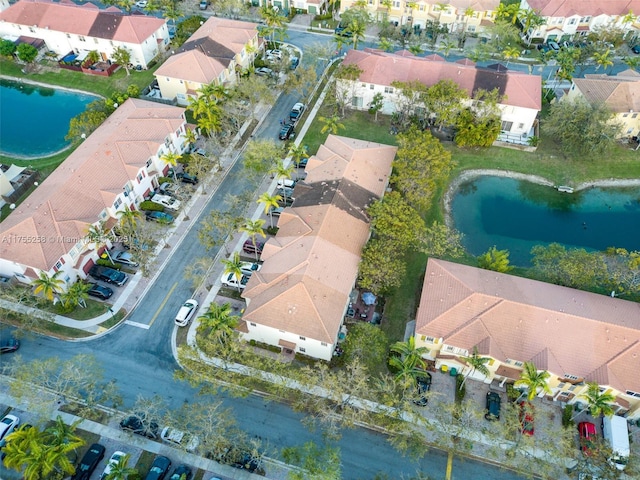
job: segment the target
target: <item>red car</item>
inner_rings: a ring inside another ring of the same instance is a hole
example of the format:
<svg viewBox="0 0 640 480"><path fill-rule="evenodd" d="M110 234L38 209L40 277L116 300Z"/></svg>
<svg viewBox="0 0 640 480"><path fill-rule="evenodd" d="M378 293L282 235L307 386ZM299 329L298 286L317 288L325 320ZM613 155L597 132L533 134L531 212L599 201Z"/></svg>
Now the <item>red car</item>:
<svg viewBox="0 0 640 480"><path fill-rule="evenodd" d="M593 442L597 436L595 424L588 422L582 422L578 424L578 429L580 437L580 448L586 456L590 456L591 454L590 450L593 446Z"/></svg>
<svg viewBox="0 0 640 480"><path fill-rule="evenodd" d="M534 406L529 402L523 402L525 401L519 403L520 410L519 415L521 427L521 431L523 435L532 436L534 435Z"/></svg>

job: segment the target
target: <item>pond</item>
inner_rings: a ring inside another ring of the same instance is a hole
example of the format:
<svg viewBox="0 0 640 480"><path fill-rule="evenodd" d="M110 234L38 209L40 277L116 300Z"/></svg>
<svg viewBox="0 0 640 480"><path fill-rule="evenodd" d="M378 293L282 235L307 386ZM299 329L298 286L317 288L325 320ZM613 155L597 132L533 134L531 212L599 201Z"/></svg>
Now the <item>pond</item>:
<svg viewBox="0 0 640 480"><path fill-rule="evenodd" d="M577 247L589 250L602 250L612 246L635 250L640 248L640 188L591 188L573 193L560 193L553 188L526 181L494 176L481 176L462 183L455 192L451 202L451 214L455 228L464 234L463 244L469 253L476 256L485 252L494 245L499 249L509 249L511 263L520 266L531 266L531 248L536 245L547 245L554 242L561 243L568 248Z"/></svg>
<svg viewBox="0 0 640 480"><path fill-rule="evenodd" d="M0 100L2 107L0 111L0 153L11 157L24 158L44 157L65 149L69 144L64 138L68 132L70 119L84 111L87 105L98 98L92 95L42 87L0 79Z"/></svg>

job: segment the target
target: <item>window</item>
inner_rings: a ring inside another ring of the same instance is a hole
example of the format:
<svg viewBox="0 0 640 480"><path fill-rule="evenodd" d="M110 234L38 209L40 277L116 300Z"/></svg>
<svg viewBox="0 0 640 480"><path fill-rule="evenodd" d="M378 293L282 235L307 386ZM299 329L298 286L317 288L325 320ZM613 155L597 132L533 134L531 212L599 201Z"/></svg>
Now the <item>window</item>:
<svg viewBox="0 0 640 480"><path fill-rule="evenodd" d="M254 327L258 326L255 324L256 323L250 322L250 325Z"/></svg>
<svg viewBox="0 0 640 480"><path fill-rule="evenodd" d="M632 116L633 119L637 118L638 113L637 115L637 113L633 113Z"/></svg>
<svg viewBox="0 0 640 480"><path fill-rule="evenodd" d="M518 125L518 129L520 129L520 130L524 128L524 123L519 123Z"/></svg>
<svg viewBox="0 0 640 480"><path fill-rule="evenodd" d="M571 374L564 374L564 378L566 378L570 380L578 380L579 377Z"/></svg>
<svg viewBox="0 0 640 480"><path fill-rule="evenodd" d="M122 205L122 199L118 197L114 203L114 209L118 210L117 209Z"/></svg>
<svg viewBox="0 0 640 480"><path fill-rule="evenodd" d="M635 391L627 390L625 393L628 395L640 398L640 393Z"/></svg>
<svg viewBox="0 0 640 480"><path fill-rule="evenodd" d="M560 392L559 397L566 397L570 396L570 392L564 391L562 392Z"/></svg>
<svg viewBox="0 0 640 480"><path fill-rule="evenodd" d="M35 28L31 27L29 27L29 31L32 33L35 33Z"/></svg>
<svg viewBox="0 0 640 480"><path fill-rule="evenodd" d="M396 8L400 8L400 1L396 0L394 1L393 2L393 7Z"/></svg>
<svg viewBox="0 0 640 480"><path fill-rule="evenodd" d="M56 270L56 271L62 267L62 263L63 262L59 261L55 264L54 270Z"/></svg>
<svg viewBox="0 0 640 480"><path fill-rule="evenodd" d="M573 18L569 20L568 24L570 25L574 25L576 23L576 19L574 18Z"/></svg>
<svg viewBox="0 0 640 480"><path fill-rule="evenodd" d="M623 116L623 118L627 118L629 114L628 113L624 113Z"/></svg>
<svg viewBox="0 0 640 480"><path fill-rule="evenodd" d="M361 108L363 105L363 98L361 97L353 97L352 100L352 106L356 108Z"/></svg>
<svg viewBox="0 0 640 480"><path fill-rule="evenodd" d="M164 144L167 149L170 149L171 141L170 137L168 136L167 136L164 141Z"/></svg>
<svg viewBox="0 0 640 480"><path fill-rule="evenodd" d="M138 183L141 183L144 178L144 176L143 172L140 172L137 176Z"/></svg>
<svg viewBox="0 0 640 480"><path fill-rule="evenodd" d="M423 336L425 335L421 336L421 340L426 342L433 343L434 343L435 338L430 336Z"/></svg>
<svg viewBox="0 0 640 480"><path fill-rule="evenodd" d="M369 87L370 90L374 90L374 84L370 84Z"/></svg>
<svg viewBox="0 0 640 480"><path fill-rule="evenodd" d="M626 133L629 134L631 134L633 132L633 128L629 128Z"/></svg>
<svg viewBox="0 0 640 480"><path fill-rule="evenodd" d="M394 88L389 86L385 86L384 91L386 93L390 93L390 94L394 93Z"/></svg>
<svg viewBox="0 0 640 480"><path fill-rule="evenodd" d="M71 35L67 33L66 36L69 40L71 37Z"/></svg>
<svg viewBox="0 0 640 480"><path fill-rule="evenodd" d="M501 128L502 131L509 132L511 131L513 124L513 122L506 121L502 121Z"/></svg>
<svg viewBox="0 0 640 480"><path fill-rule="evenodd" d="M94 43L97 44L99 43L99 39L98 38L94 38Z"/></svg>
<svg viewBox="0 0 640 480"><path fill-rule="evenodd" d="M78 37L81 42L85 42L86 40L84 36L80 36Z"/></svg>
<svg viewBox="0 0 640 480"><path fill-rule="evenodd" d="M300 340L306 341L305 340L307 339L303 336L299 336Z"/></svg>
<svg viewBox="0 0 640 480"><path fill-rule="evenodd" d="M523 366L523 362L517 361L516 362L515 360L514 365L519 367Z"/></svg>
<svg viewBox="0 0 640 480"><path fill-rule="evenodd" d="M146 163L146 166L147 168L151 166L152 162L152 160L153 159L149 158Z"/></svg>
<svg viewBox="0 0 640 480"><path fill-rule="evenodd" d="M325 342L321 342L321 345L325 347L327 346L327 343Z"/></svg>
<svg viewBox="0 0 640 480"><path fill-rule="evenodd" d="M467 30L468 32L473 33L476 31L476 26L474 25L468 25Z"/></svg>
<svg viewBox="0 0 640 480"><path fill-rule="evenodd" d="M306 352L306 349L302 347L299 347L299 351L303 353Z"/></svg>
<svg viewBox="0 0 640 480"><path fill-rule="evenodd" d="M587 16L582 18L581 17L580 23L586 23L590 22L591 18L591 16Z"/></svg>
<svg viewBox="0 0 640 480"><path fill-rule="evenodd" d="M562 382L560 383L559 383L557 388L563 390L566 385L566 383Z"/></svg>

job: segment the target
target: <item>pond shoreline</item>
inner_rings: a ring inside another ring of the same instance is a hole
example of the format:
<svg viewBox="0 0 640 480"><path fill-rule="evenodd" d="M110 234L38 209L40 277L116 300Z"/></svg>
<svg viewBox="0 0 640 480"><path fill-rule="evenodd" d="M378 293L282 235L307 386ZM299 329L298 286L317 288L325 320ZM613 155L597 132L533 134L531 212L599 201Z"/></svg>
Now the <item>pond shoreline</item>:
<svg viewBox="0 0 640 480"><path fill-rule="evenodd" d="M527 174L505 170L481 169L472 169L463 171L451 181L447 189L443 198L444 202L444 216L446 225L450 228L454 228L451 212L451 204L454 194L462 183L483 176L491 176L508 178L527 181L556 189L557 185L543 177L537 175ZM575 192L592 188L607 187L640 187L640 179L599 179L578 184L573 191Z"/></svg>

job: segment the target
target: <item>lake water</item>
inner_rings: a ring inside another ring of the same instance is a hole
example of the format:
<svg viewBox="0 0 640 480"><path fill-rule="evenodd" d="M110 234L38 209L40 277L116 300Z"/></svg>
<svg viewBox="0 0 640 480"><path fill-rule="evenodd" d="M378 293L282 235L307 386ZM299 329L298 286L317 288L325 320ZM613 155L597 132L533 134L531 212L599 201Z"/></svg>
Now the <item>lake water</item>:
<svg viewBox="0 0 640 480"><path fill-rule="evenodd" d="M64 138L68 132L70 119L84 111L87 104L99 98L91 95L35 86L23 83L19 83L0 79L0 154L15 157L43 157L64 149L70 144Z"/></svg>
<svg viewBox="0 0 640 480"><path fill-rule="evenodd" d="M452 215L455 227L464 235L463 244L469 253L476 256L485 252L494 245L499 249L509 249L511 264L529 267L531 259L530 251L533 246L557 242L569 247L578 247L590 250L602 250L613 245L631 250L640 250L640 188L593 188L571 194L558 192L551 187L508 178L483 176L462 184L455 193L451 205Z"/></svg>

